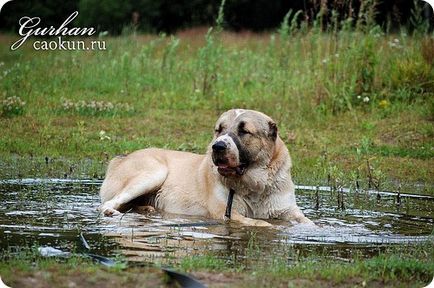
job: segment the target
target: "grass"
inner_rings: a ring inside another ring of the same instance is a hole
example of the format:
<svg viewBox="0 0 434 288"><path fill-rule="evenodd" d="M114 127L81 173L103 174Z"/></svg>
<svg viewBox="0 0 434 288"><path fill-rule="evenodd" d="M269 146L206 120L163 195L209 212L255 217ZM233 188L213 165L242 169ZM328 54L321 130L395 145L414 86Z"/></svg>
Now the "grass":
<svg viewBox="0 0 434 288"><path fill-rule="evenodd" d="M142 269L134 268L126 270L115 268L107 268L85 259L72 257L68 259L52 259L36 258L32 261L30 259L22 258L13 259L6 263L0 263L0 274L4 283L11 287L37 287L107 287L108 284L114 287L166 287L167 279L162 271L155 268L146 268Z"/></svg>
<svg viewBox="0 0 434 288"><path fill-rule="evenodd" d="M432 280L434 268L433 256L433 241L425 243L402 246L394 246L376 256L367 259L361 258L356 254L349 262L336 259L328 259L321 255L305 257L289 258L285 253L277 255L269 260L250 257L250 264L246 266L246 260L235 262L222 259L212 254L207 255L184 257L181 262L172 264L176 270L184 271L191 274L211 287L229 286L234 287L316 287L320 286L329 287L424 287ZM57 258L44 258L29 250L29 251L3 257L0 263L0 274L7 285L14 287L34 287L35 283L43 287L47 286L64 287L69 287L73 284L83 286L106 287L107 283L115 287L151 287L167 285L168 279L158 267L132 265L109 268L99 265L85 258L73 257L67 259ZM253 247L252 253L256 254Z"/></svg>
<svg viewBox="0 0 434 288"><path fill-rule="evenodd" d="M405 31L389 34L370 24L340 23L323 32L317 23L310 27L302 23L298 25L292 14L288 15L277 33L252 34L247 32L236 34L219 30L193 29L172 36L130 35L114 38L99 38L106 41L107 51L35 51L29 43L14 52L9 49L16 36L0 35L0 112L0 178L41 177L103 178L107 161L114 156L147 147L157 147L203 153L212 137L214 122L220 113L231 108L246 108L260 110L270 115L278 122L280 135L288 146L294 162L293 176L297 184L344 186L353 187L357 181L364 189L374 185L377 189L396 190L401 186L411 192L434 195L434 125L434 88L433 35L416 32L412 36ZM283 254L267 259L260 258L253 243L246 259L222 259L215 255L192 256L172 265L189 272L212 286L299 287L365 287L423 287L433 278L433 246L430 242L422 245L396 246L378 255L366 259L355 255L350 263L320 255L305 257ZM46 259L30 253L0 259L0 274L10 287L28 287L39 283L41 287L84 286L106 287L108 283L113 287L162 286L168 283L159 269L151 267L105 268L82 258Z"/></svg>
<svg viewBox="0 0 434 288"><path fill-rule="evenodd" d="M236 34L220 30L192 29L173 36L133 35L97 39L106 41L107 51L35 51L30 42L14 52L9 49L16 36L0 35L0 130L0 178L41 177L103 178L107 161L113 156L151 146L203 153L212 137L214 122L220 113L231 108L244 108L260 110L270 115L278 122L280 135L288 146L294 162L293 176L297 184L342 186L353 187L357 181L364 189L371 185L378 189L395 190L401 186L412 192L434 195L434 125L434 47L433 34L422 33L422 28L411 35L404 30L394 34L385 33L378 27L371 24L337 22L323 32L318 20L311 26L293 20L295 16L289 13L277 33L252 34L247 32ZM214 255L185 257L180 263L172 263L179 269L190 272L208 284L225 286L284 287L352 287L356 286L423 287L433 278L433 243L390 248L382 254L365 259L356 255L349 263L321 255L306 257L282 254L266 259L259 258L257 248L252 241L246 259L222 259ZM12 287L41 286L54 287L75 285L105 287L109 284L116 287L163 286L167 281L158 269L149 267L104 268L82 258L46 259L31 255L3 257L0 263L0 273L5 283Z"/></svg>
<svg viewBox="0 0 434 288"><path fill-rule="evenodd" d="M301 257L294 259L286 258L284 254L276 256L269 261L262 259L253 260L253 265L245 266L244 262L236 263L228 263L219 258L207 255L201 256L194 256L183 259L178 267L194 274L202 275L199 271L226 273L229 278L231 274L242 275L244 284L239 283L233 286L246 287L250 286L257 287L316 287L320 286L335 287L413 287L424 287L432 280L434 268L432 242L427 242L426 246L420 245L411 245L407 247L392 247L376 256L368 259L360 258L356 255L350 262L341 261L336 259L328 259L321 255L312 255L307 258Z"/></svg>
<svg viewBox="0 0 434 288"><path fill-rule="evenodd" d="M385 34L375 26L366 31L348 30L321 32L314 28L285 29L284 24L278 34L234 34L226 32L212 32L198 29L183 32L171 37L141 35L102 39L107 42L108 51L34 51L30 43L16 51L8 50L15 37L6 35L0 37L1 100L17 96L23 103L16 114L0 117L0 154L4 168L0 177L48 176L35 167L24 167L17 172L14 165L33 157L67 162L63 166L78 166L85 157L99 163L116 155L151 146L203 153L212 136L213 123L221 112L234 107L255 109L270 114L279 124L280 134L288 146L294 160L294 177L299 183L324 184L332 167L342 172L345 185L351 185L357 174L361 183L368 183L369 172L365 164L370 158L370 167L383 176L383 189L397 189L397 184L420 182L432 185L434 177L433 165L434 71L431 53L433 37L428 35ZM99 168L86 176L104 177L104 165L96 164ZM66 169L56 176L73 175Z"/></svg>

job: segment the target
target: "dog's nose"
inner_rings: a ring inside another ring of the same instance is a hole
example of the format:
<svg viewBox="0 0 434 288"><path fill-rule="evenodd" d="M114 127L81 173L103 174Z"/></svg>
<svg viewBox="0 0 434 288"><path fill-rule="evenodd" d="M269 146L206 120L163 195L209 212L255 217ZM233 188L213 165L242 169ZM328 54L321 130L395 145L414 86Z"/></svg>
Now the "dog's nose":
<svg viewBox="0 0 434 288"><path fill-rule="evenodd" d="M227 147L226 143L222 141L219 141L217 142L212 145L212 149L215 151L222 151L226 149Z"/></svg>

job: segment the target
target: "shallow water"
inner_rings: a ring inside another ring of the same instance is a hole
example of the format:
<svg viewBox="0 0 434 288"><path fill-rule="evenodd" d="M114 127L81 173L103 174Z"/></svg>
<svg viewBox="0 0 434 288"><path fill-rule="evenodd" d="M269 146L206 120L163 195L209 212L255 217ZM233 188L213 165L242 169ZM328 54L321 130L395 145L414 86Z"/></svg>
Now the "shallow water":
<svg viewBox="0 0 434 288"><path fill-rule="evenodd" d="M273 220L274 228L265 228L243 227L234 223L176 215L127 213L121 216L109 218L100 216L97 210L99 203L98 190L102 182L90 180L40 179L0 180L0 251L9 251L22 246L51 246L67 250L76 250L79 245L78 236L82 231L90 245L93 253L108 256L121 254L131 261L164 262L168 259L175 261L186 255L212 253L231 261L285 254L289 257L317 255L345 260L353 257L355 252L361 256L375 254L391 245L424 241L432 238L434 219L434 199L428 197L422 198L409 194L404 195L398 200L395 194L387 192L376 193L372 191L355 193L342 191L344 207L336 202L340 193L319 189L319 191L297 190L297 201L307 216L316 223L317 227L306 225L291 225L282 221ZM300 187L305 189L318 190L311 187Z"/></svg>

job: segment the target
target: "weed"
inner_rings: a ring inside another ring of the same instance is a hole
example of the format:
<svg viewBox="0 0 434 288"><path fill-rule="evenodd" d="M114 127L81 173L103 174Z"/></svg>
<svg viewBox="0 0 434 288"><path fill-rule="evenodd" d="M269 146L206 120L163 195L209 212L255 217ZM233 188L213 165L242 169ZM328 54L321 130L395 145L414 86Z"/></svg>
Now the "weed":
<svg viewBox="0 0 434 288"><path fill-rule="evenodd" d="M1 106L2 116L10 117L13 116L20 115L24 114L26 102L22 101L20 97L14 96L10 97L8 97L5 99L1 101Z"/></svg>
<svg viewBox="0 0 434 288"><path fill-rule="evenodd" d="M429 64L432 68L434 64L434 39L432 38L424 38L422 42L421 51L423 58L427 64Z"/></svg>
<svg viewBox="0 0 434 288"><path fill-rule="evenodd" d="M75 102L68 99L62 99L61 108L62 111L67 112L77 113L83 115L90 115L94 116L105 115L105 116L110 115L114 115L122 113L131 113L135 110L127 103L116 103L101 101L94 101L96 100L87 101L83 100Z"/></svg>
<svg viewBox="0 0 434 288"><path fill-rule="evenodd" d="M196 256L186 257L182 259L179 265L183 270L189 271L201 269L210 270L223 270L227 269L225 261L221 259L215 257L211 255L205 255L203 256Z"/></svg>
<svg viewBox="0 0 434 288"><path fill-rule="evenodd" d="M211 255L204 255L186 258L178 266L187 271L198 270L221 272L238 271L242 275L249 272L253 286L269 287L282 286L282 283L291 283L295 279L309 279L313 281L311 287L324 286L348 286L374 284L381 279L383 285L389 287L401 286L405 283L418 283L422 286L432 280L432 274L433 264L430 260L430 255L426 251L432 248L432 242L428 241L427 243L402 247L392 247L379 255L366 259L360 258L356 252L351 262L342 262L338 260L327 259L326 255L319 255L311 257L302 257L294 262L289 261L285 253L269 258L264 258L259 261L252 261L248 269L241 267L229 267L220 259Z"/></svg>
<svg viewBox="0 0 434 288"><path fill-rule="evenodd" d="M426 34L429 30L429 24L428 19L424 19L422 11L423 11L423 7L422 3L418 2L417 0L413 0L413 5L414 9L411 12L410 22L414 28L413 34L416 35L421 35Z"/></svg>

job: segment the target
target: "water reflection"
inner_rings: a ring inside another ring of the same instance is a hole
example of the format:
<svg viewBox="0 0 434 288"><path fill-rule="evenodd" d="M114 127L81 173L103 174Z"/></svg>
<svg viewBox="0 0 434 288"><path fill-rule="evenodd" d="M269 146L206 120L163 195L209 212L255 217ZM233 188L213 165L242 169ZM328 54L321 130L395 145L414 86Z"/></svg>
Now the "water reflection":
<svg viewBox="0 0 434 288"><path fill-rule="evenodd" d="M130 261L142 261L163 262L167 260L174 261L188 255L211 253L227 259L244 259L251 257L272 257L277 254L286 253L291 257L291 253L300 253L304 255L321 252L329 257L345 259L351 258L355 251L363 255L371 254L393 244L425 241L430 239L434 224L433 202L428 199L407 197L398 206L392 197L383 196L380 200L374 195L367 194L353 195L348 194L344 199L346 208L342 210L335 202L337 196L329 191L323 191L318 195L311 191L297 191L297 201L306 213L318 226L300 225L291 226L282 221L275 220L273 228L244 227L232 222L228 223L202 218L158 213L140 214L131 212L114 218L101 217L96 209L99 205L98 191L100 182L86 181L57 181L38 181L10 182L0 184L0 250L9 249L14 246L45 245L73 248L81 230L85 236L94 252L108 256L120 253Z"/></svg>

